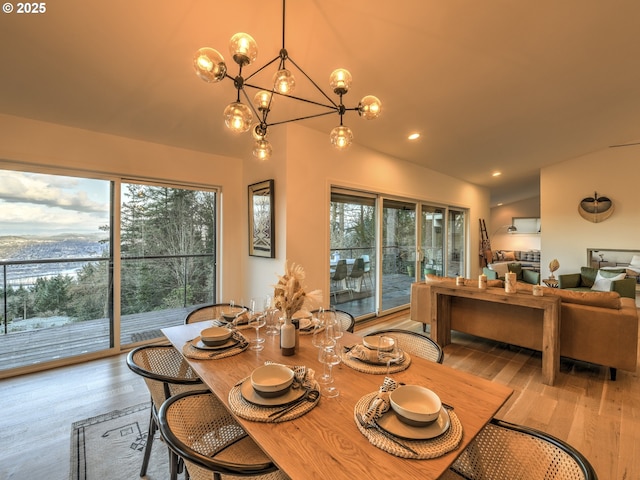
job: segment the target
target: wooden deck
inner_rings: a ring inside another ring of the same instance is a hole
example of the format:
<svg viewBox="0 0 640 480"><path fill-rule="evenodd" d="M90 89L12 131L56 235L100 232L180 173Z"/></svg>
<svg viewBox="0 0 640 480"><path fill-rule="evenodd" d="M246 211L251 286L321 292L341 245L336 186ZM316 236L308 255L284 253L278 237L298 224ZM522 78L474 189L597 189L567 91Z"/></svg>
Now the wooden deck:
<svg viewBox="0 0 640 480"><path fill-rule="evenodd" d="M7 370L55 361L65 358L107 350L112 346L110 335L109 320L105 318L80 322L57 326L12 333L0 336L0 374ZM197 307L178 308L133 315L123 316L121 324L121 346L135 344L155 338L162 338L160 328L182 324L187 314Z"/></svg>

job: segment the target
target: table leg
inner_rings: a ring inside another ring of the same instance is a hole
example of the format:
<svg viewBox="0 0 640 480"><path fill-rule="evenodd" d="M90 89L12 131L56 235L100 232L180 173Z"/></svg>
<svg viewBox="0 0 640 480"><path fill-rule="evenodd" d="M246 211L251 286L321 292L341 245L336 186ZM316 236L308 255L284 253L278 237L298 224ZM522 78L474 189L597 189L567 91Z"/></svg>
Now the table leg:
<svg viewBox="0 0 640 480"><path fill-rule="evenodd" d="M451 310L450 306L451 298L449 295L440 295L432 291L430 292L431 298L430 306L431 311L430 313L431 317L430 321L431 327L431 338L442 347L443 347L451 343Z"/></svg>
<svg viewBox="0 0 640 480"><path fill-rule="evenodd" d="M542 372L543 374L543 383L551 386L554 385L556 376L559 370L560 358L560 347L559 343L560 329L560 309L556 303L544 309L543 318Z"/></svg>

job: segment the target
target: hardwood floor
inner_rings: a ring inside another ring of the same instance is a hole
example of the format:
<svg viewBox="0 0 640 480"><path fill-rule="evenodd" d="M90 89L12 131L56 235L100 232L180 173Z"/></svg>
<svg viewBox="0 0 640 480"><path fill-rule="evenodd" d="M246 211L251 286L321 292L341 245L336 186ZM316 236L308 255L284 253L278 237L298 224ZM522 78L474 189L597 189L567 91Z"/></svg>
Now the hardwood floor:
<svg viewBox="0 0 640 480"><path fill-rule="evenodd" d="M541 359L538 353L453 332L453 343L445 348L445 364L509 386L515 390L513 395L497 416L502 419L538 428L567 441L586 455L594 466L601 480L630 480L640 478L640 457L634 453L640 451L640 384L637 373L619 371L617 382L609 382L605 368L578 362L562 361L561 370L555 386L551 387L541 383ZM146 401L149 397L144 382L126 367L124 355L112 357L27 375L0 380L2 415L0 419L0 440L4 453L0 468L0 479L32 479L65 480L69 479L70 437L71 424L75 421ZM421 332L422 325L411 321L407 311L392 316L370 321L356 327L356 332L365 334L382 327L403 328ZM105 462L109 460L105 451Z"/></svg>

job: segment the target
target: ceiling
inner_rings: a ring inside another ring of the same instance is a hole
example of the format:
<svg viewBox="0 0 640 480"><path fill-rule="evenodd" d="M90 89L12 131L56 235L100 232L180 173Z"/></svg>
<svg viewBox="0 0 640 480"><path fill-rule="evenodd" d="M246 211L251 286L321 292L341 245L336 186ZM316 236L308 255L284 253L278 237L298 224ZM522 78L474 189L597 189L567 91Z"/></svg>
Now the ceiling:
<svg viewBox="0 0 640 480"><path fill-rule="evenodd" d="M539 168L640 137L640 1L548 0L534 1L476 0L289 0L286 12L286 46L291 58L324 89L331 71L342 66L353 74L353 87L344 99L347 107L356 106L362 96L373 93L383 101L383 117L372 122L361 119L353 112L347 112L344 123L353 129L355 143L491 189L493 204L538 194ZM231 81L210 85L196 78L191 64L197 48L210 45L225 55L231 75L237 73L227 49L229 38L239 30L252 34L259 46L258 66L277 56L281 45L282 6L280 0L242 1L183 0L176 2L150 0L59 0L47 3L46 14L1 14L0 19L0 112L34 119L212 153L241 157L251 156L251 140L226 133L221 112L236 97ZM328 133L338 122L337 115L304 121L309 127ZM421 139L412 143L405 139L413 130L422 133ZM491 177L495 170L503 171L501 177Z"/></svg>

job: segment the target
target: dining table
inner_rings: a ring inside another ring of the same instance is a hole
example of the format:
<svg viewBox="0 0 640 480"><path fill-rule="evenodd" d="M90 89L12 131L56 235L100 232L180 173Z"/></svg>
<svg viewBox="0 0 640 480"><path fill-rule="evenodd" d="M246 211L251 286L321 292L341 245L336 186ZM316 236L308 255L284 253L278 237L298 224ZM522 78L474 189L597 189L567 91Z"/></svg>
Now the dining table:
<svg viewBox="0 0 640 480"><path fill-rule="evenodd" d="M354 413L356 406L376 398L387 376L386 372L368 373L366 368L354 368L354 359L346 360L333 368L334 385L339 391L339 396L332 398L322 395L315 405L310 405L305 413L289 420L276 422L255 421L244 415L235 415L238 421L248 434L286 475L293 479L406 479L410 478L437 479L450 467L457 457L506 402L513 392L511 388L465 372L412 355L407 355L407 367L388 374L389 378L400 384L423 386L435 392L444 404L454 409L450 411L451 426L454 418L460 434L454 449L433 458L405 458L412 455L396 449L396 454L382 448L365 435L368 431L359 428ZM256 368L268 363L278 363L293 367L303 366L317 378L322 374L324 365L319 362L319 349L312 343L312 335L299 334L295 355L283 356L279 347L279 335L261 335L265 338L264 349L257 351L246 348L234 355L209 358L184 357L209 389L233 412L237 399L233 395ZM184 355L185 348L211 321L162 328L163 335ZM363 343L363 336L345 331L340 341L342 351ZM249 341L255 337L254 330L241 330L242 335Z"/></svg>

